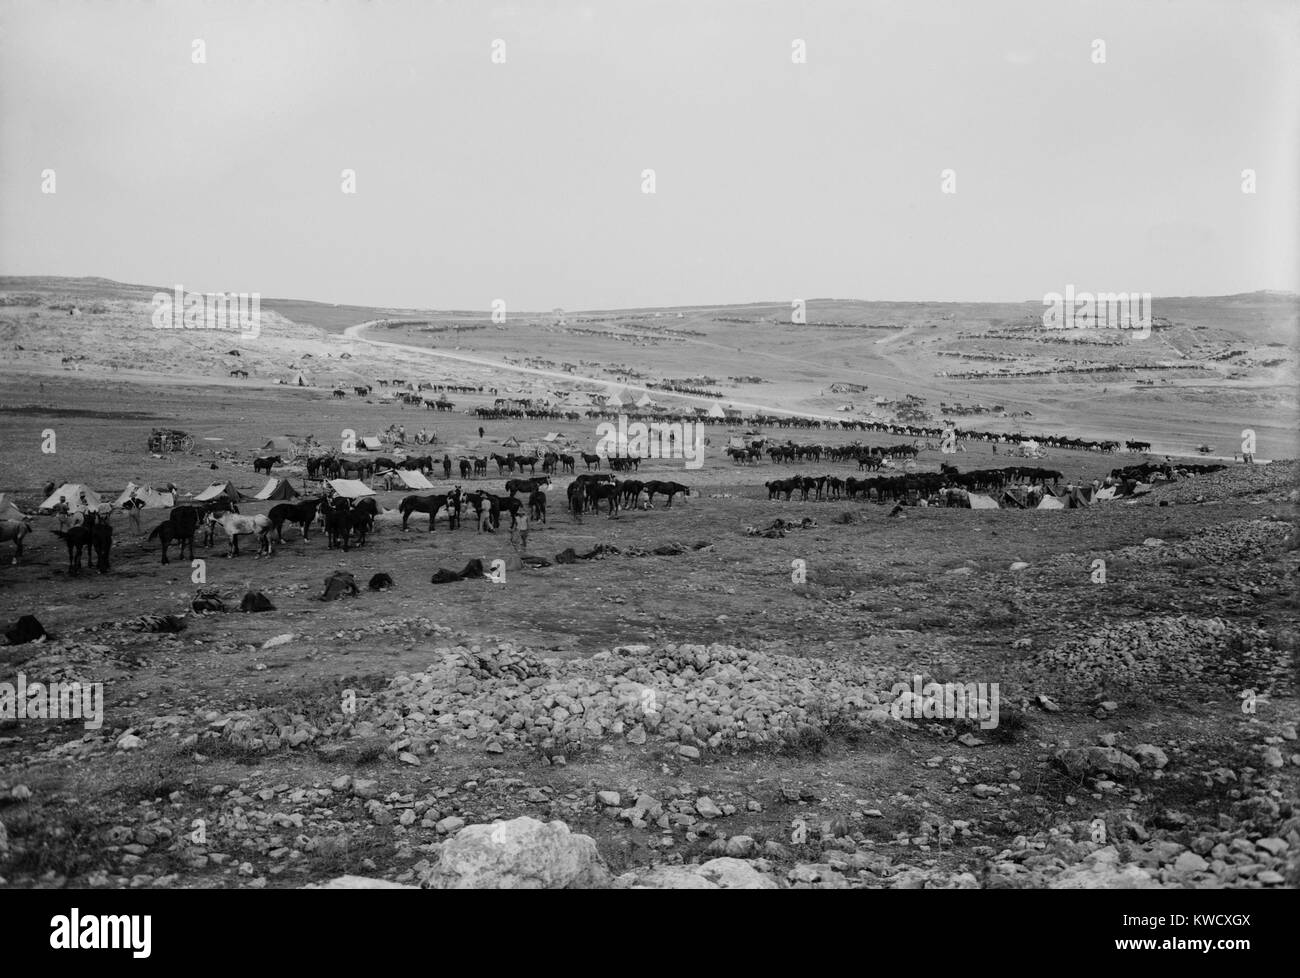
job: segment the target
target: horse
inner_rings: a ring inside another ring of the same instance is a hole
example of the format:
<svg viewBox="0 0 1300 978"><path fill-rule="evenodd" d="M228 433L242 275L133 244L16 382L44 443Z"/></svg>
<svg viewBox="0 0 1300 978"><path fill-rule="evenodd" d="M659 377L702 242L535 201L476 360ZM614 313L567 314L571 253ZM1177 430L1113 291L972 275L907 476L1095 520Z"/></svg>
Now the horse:
<svg viewBox="0 0 1300 978"><path fill-rule="evenodd" d="M359 530L363 543L365 533L372 531L379 512L378 503L374 497L366 497L353 502L351 507L353 515L353 525Z"/></svg>
<svg viewBox="0 0 1300 978"><path fill-rule="evenodd" d="M523 491L530 494L538 490L551 485L551 480L546 476L539 478L508 480L505 484L505 489L510 496L514 496L516 492Z"/></svg>
<svg viewBox="0 0 1300 978"><path fill-rule="evenodd" d="M403 498L399 506L399 510L402 516L402 530L408 529L408 521L411 514L415 512L425 513L429 514L428 531L433 532L435 518L438 510L448 505L448 496L444 494L422 496L410 495ZM451 518L449 509L449 523Z"/></svg>
<svg viewBox="0 0 1300 978"><path fill-rule="evenodd" d="M507 471L513 472L515 465L515 458L513 455L503 456L497 453L493 453L489 456L497 465L499 475Z"/></svg>
<svg viewBox="0 0 1300 978"><path fill-rule="evenodd" d="M538 489L530 493L529 502L529 506L531 518L534 522L546 523L546 505L547 501L545 492Z"/></svg>
<svg viewBox="0 0 1300 978"><path fill-rule="evenodd" d="M348 499L340 496L326 503L321 512L327 534L327 548L332 549L339 544L346 553L349 549L350 539L353 527L357 528L364 542L364 527L361 520L356 520Z"/></svg>
<svg viewBox="0 0 1300 978"><path fill-rule="evenodd" d="M244 535L255 535L258 540L258 556L265 552L269 557L272 553L270 537L272 522L268 517L263 515L245 516L229 513L219 516L215 513L208 513L205 521L210 529L219 526L228 537L228 548L227 557L239 556L238 537Z"/></svg>
<svg viewBox="0 0 1300 978"><path fill-rule="evenodd" d="M471 477L472 470L473 466L469 459L461 458L459 461L459 471L461 479L467 479Z"/></svg>
<svg viewBox="0 0 1300 978"><path fill-rule="evenodd" d="M106 573L109 569L109 557L112 539L112 528L108 523L98 520L94 514L88 513L84 522L65 531L53 531L66 543L69 559L69 575L80 574L83 549L88 546L92 548L96 558L96 569L101 573Z"/></svg>
<svg viewBox="0 0 1300 978"><path fill-rule="evenodd" d="M0 542L12 541L15 546L15 554L11 562L17 564L23 553L23 540L32 530L31 526L24 521L12 520L0 521Z"/></svg>
<svg viewBox="0 0 1300 978"><path fill-rule="evenodd" d="M255 457L253 464L255 474L261 472L264 468L267 475L270 476L274 465L282 464L282 458L278 455L273 456L261 457Z"/></svg>
<svg viewBox="0 0 1300 978"><path fill-rule="evenodd" d="M168 563L167 551L172 541L179 541L180 558L183 558L186 544L189 545L191 559L193 559L194 536L203 517L203 510L194 506L179 506L172 509L167 519L156 526L149 536L148 540L160 539L161 545L161 561L164 565Z"/></svg>
<svg viewBox="0 0 1300 978"><path fill-rule="evenodd" d="M483 511L486 504L491 525L494 529L499 528L501 507L503 500L484 491L478 491L465 494L464 498L473 508L476 517L476 521L481 531ZM517 504L519 500L514 500Z"/></svg>
<svg viewBox="0 0 1300 978"><path fill-rule="evenodd" d="M620 503L625 507L634 509L638 507L640 500L640 494L644 487L644 483L638 480L626 480L620 484Z"/></svg>
<svg viewBox="0 0 1300 978"><path fill-rule="evenodd" d="M317 498L294 503L282 503L272 507L268 516L275 531L277 543L283 543L282 528L286 521L301 528L304 540L309 539L309 527L316 517L317 509L323 499Z"/></svg>
<svg viewBox="0 0 1300 978"><path fill-rule="evenodd" d="M619 497L621 493L621 486L616 482L590 483L588 490L593 511L598 511L601 499L608 500L608 515L610 519L619 511Z"/></svg>
<svg viewBox="0 0 1300 978"><path fill-rule="evenodd" d="M600 468L601 456L597 454L589 454L584 452L580 454L588 470L594 466L598 471Z"/></svg>
<svg viewBox="0 0 1300 978"><path fill-rule="evenodd" d="M570 473L574 472L575 462L574 456L567 454L560 454L558 457L561 467L561 471Z"/></svg>
<svg viewBox="0 0 1300 978"><path fill-rule="evenodd" d="M673 498L676 494L680 493L687 497L691 495L689 487L679 483L668 481L652 481L646 483L644 487L647 494L647 506L652 505L654 496L658 493L668 496L667 508L671 508ZM803 489L801 485L794 487ZM806 498L806 490L803 497Z"/></svg>
<svg viewBox="0 0 1300 978"><path fill-rule="evenodd" d="M572 514L581 522L581 515L585 509L586 501L584 486L576 482L568 486L566 492L568 504Z"/></svg>

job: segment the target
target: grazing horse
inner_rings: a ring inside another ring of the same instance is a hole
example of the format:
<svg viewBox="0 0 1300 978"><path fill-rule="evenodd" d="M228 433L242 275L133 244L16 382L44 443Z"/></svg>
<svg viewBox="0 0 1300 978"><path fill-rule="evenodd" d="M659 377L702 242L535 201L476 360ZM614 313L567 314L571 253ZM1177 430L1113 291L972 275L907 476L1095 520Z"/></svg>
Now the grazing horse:
<svg viewBox="0 0 1300 978"><path fill-rule="evenodd" d="M505 485L505 489L510 496L514 496L517 492L522 491L530 493L551 485L549 477L544 476L539 478L508 480Z"/></svg>
<svg viewBox="0 0 1300 978"><path fill-rule="evenodd" d="M408 520L412 513L417 512L429 514L428 531L433 533L436 514L442 508L448 505L448 495L444 494L422 496L412 495L404 497L398 507L402 517L402 530L408 529ZM451 518L449 508L449 523Z"/></svg>
<svg viewBox="0 0 1300 978"><path fill-rule="evenodd" d="M679 493L689 497L691 493L688 487L679 483L668 481L652 481L646 483L644 487L647 494L647 505L652 505L654 496L659 493L668 496L667 508L671 508L673 497ZM801 484L793 487L802 489Z"/></svg>
<svg viewBox="0 0 1300 978"><path fill-rule="evenodd" d="M220 516L215 513L208 513L206 521L210 528L220 527L228 538L228 548L227 557L238 556L238 537L245 535L257 536L258 542L258 557L264 552L269 556L272 554L270 536L272 522L266 515L243 516L230 512Z"/></svg>
<svg viewBox="0 0 1300 978"><path fill-rule="evenodd" d="M626 480L620 484L620 503L622 507L635 509L639 506L640 496L645 484L638 480Z"/></svg>
<svg viewBox="0 0 1300 978"><path fill-rule="evenodd" d="M261 472L264 468L268 476L270 476L274 465L282 464L282 458L278 455L273 456L261 457L255 458L253 465L255 474Z"/></svg>
<svg viewBox="0 0 1300 978"><path fill-rule="evenodd" d="M0 521L0 542L12 541L15 546L15 554L11 562L17 564L23 553L23 540L32 530L31 526L24 521L13 520Z"/></svg>
<svg viewBox="0 0 1300 978"><path fill-rule="evenodd" d="M268 515L276 535L276 543L283 543L282 528L286 521L292 525L299 526L305 540L309 538L309 527L316 517L318 507L322 501L321 497L294 503L282 503L272 507Z"/></svg>
<svg viewBox="0 0 1300 978"><path fill-rule="evenodd" d="M584 452L580 454L588 470L593 467L600 470L601 456L597 454L589 454Z"/></svg>
<svg viewBox="0 0 1300 978"><path fill-rule="evenodd" d="M588 492L593 510L598 512L600 500L608 500L608 515L610 519L619 511L619 499L621 492L621 486L616 482L603 482L589 485Z"/></svg>

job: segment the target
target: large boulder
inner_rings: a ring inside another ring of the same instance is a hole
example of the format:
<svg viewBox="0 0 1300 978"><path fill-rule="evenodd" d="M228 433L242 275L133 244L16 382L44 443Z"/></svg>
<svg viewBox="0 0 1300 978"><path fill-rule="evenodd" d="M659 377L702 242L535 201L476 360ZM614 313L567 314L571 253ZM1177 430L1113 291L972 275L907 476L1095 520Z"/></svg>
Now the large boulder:
<svg viewBox="0 0 1300 978"><path fill-rule="evenodd" d="M699 865L681 866L661 866L631 872L620 878L620 884L637 889L778 889L777 883L743 860L729 857L719 857Z"/></svg>
<svg viewBox="0 0 1300 978"><path fill-rule="evenodd" d="M305 889L417 889L418 887L382 879L349 875L345 875L323 883L309 884Z"/></svg>
<svg viewBox="0 0 1300 978"><path fill-rule="evenodd" d="M465 827L442 845L438 860L422 881L423 888L450 889L561 889L602 888L610 885L611 877L591 837L572 833L563 821L553 821L547 824L529 817L521 817L507 821Z"/></svg>
<svg viewBox="0 0 1300 978"><path fill-rule="evenodd" d="M1141 766L1137 760L1117 748L1092 746L1084 748L1069 748L1058 751L1055 756L1056 761L1067 773L1074 777L1095 776L1100 774L1113 775L1135 774L1141 772Z"/></svg>

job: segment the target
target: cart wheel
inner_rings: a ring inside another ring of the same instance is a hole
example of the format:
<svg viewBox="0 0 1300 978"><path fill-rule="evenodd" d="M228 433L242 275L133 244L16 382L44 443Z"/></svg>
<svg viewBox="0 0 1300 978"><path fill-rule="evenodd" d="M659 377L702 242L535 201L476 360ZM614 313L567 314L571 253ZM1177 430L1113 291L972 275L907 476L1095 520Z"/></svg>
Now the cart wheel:
<svg viewBox="0 0 1300 978"><path fill-rule="evenodd" d="M186 452L188 453L193 451L195 444L194 438L190 435L186 435L183 439L180 447Z"/></svg>

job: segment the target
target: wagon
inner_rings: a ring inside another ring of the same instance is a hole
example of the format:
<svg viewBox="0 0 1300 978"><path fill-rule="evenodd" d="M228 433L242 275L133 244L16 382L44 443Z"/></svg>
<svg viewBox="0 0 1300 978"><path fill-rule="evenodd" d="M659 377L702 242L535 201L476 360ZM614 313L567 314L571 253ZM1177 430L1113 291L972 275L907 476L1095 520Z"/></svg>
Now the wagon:
<svg viewBox="0 0 1300 978"><path fill-rule="evenodd" d="M148 450L155 453L162 453L179 451L188 452L193 450L195 443L194 437L188 433L180 430L154 428L148 440Z"/></svg>

